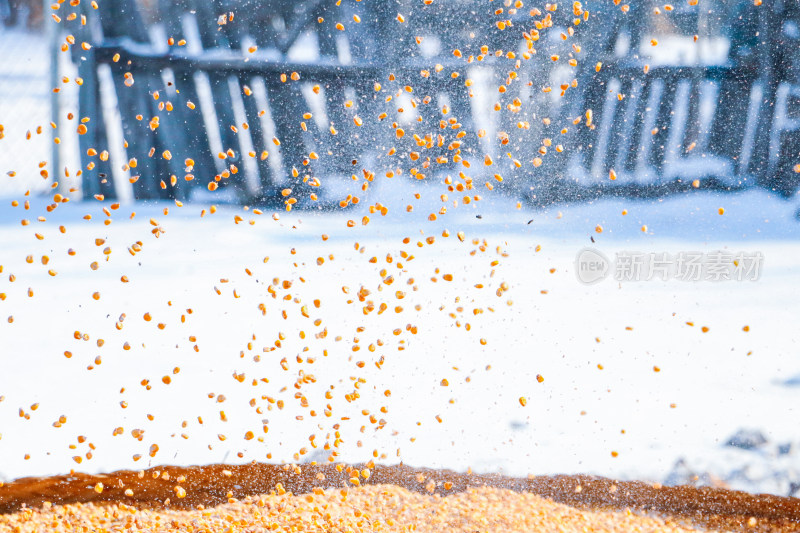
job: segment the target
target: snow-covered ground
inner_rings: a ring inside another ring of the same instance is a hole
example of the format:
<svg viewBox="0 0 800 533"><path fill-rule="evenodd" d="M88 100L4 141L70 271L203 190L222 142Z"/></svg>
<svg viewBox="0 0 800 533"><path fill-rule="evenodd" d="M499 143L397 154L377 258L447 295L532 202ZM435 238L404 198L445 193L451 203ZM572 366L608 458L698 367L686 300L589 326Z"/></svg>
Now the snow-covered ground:
<svg viewBox="0 0 800 533"><path fill-rule="evenodd" d="M334 439L333 424L341 424L340 461L368 460L375 449L385 462L519 474L578 473L688 483L690 473L711 474L737 488L786 494L800 478L798 418L800 367L796 324L800 314L800 225L792 216L793 206L761 191L722 196L702 192L661 201L610 200L533 212L500 195L452 210L431 223L425 207L406 214L405 204L432 205L443 187L386 179L366 203L382 201L392 210L361 227L366 206L334 213L283 212L278 219L222 205L214 215L198 216L210 205L130 204L112 212L113 223L104 226L103 202L69 203L45 214L46 198L32 198L30 212L0 199L0 291L8 295L0 304L0 395L0 470L5 478L78 470L99 471L155 465L260 460L291 461L302 446L310 451L300 460L326 460L322 445ZM728 250L763 253L762 278L754 282L604 281L591 287L577 282L574 265L577 252L590 245L611 257L618 251L664 252ZM727 447L723 443L741 427L760 430L769 442L754 451ZM372 292L365 299L390 306L383 314L364 315L356 293L362 286ZM358 376L365 379L353 404L344 399ZM387 421L379 431L361 409ZM298 390L293 386L305 373L316 376ZM86 455L93 443L92 459L76 464L71 457ZM141 240L143 249L133 257L126 249ZM396 281L380 290L381 280L391 273ZM166 231L157 240L150 219ZM141 442L130 436L133 429L145 429ZM286 401L282 411L264 397ZM309 400L306 409L294 395L299 392ZM281 348L264 352L282 335ZM509 289L498 298L496 291L504 281ZM276 300L267 291L277 278ZM245 441L247 430L264 438ZM154 458L147 455L153 443L160 447ZM74 339L75 331L89 335L88 341ZM68 418L59 428L51 425L62 415ZM485 252L471 242L486 239ZM327 338L314 338L325 327Z"/></svg>

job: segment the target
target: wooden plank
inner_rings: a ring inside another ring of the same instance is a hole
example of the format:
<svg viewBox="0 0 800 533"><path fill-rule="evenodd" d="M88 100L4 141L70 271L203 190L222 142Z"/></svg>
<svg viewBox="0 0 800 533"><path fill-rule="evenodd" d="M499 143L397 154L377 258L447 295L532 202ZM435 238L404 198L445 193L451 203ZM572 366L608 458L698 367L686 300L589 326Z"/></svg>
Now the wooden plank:
<svg viewBox="0 0 800 533"><path fill-rule="evenodd" d="M102 27L102 31L104 39L110 39L126 37L138 43L149 43L149 35L135 0L106 0L98 11ZM120 15L124 14L124 22L120 22Z"/></svg>
<svg viewBox="0 0 800 533"><path fill-rule="evenodd" d="M169 69L173 76L175 85L166 89L165 94L173 104L173 111L168 115L178 125L176 134L181 143L176 153L181 161L188 157L195 161L193 173L197 178L188 182L179 174L180 198L185 198L193 187L203 187L216 172L216 162L212 153L194 74L192 71L180 69ZM184 15L192 9L192 2L188 0L162 0L160 4L167 34L177 42L188 37L181 22ZM193 110L187 106L190 102L195 105Z"/></svg>
<svg viewBox="0 0 800 533"><path fill-rule="evenodd" d="M136 120L135 116L140 114L144 115L148 113L148 104L146 99L150 97L144 88L134 86L130 87L125 86L124 74L121 68L112 67L112 75L119 105L122 121L123 137L129 159L136 161L136 167L130 169L130 177L138 176L138 180L133 183L134 196L138 199L155 199L160 197L160 193L152 177L156 175L156 167L148 156L149 150L153 143L153 136L147 125Z"/></svg>
<svg viewBox="0 0 800 533"><path fill-rule="evenodd" d="M685 73L680 69L667 71L660 79L663 80L664 86L658 105L658 109L656 115L655 127L657 130L656 134L651 133L650 136L652 143L651 155L649 163L661 175L666 154L666 148L672 123L671 117L676 104L675 99L679 79L685 77Z"/></svg>
<svg viewBox="0 0 800 533"><path fill-rule="evenodd" d="M150 46L141 46L128 38L108 39L94 48L98 62L110 63L116 53L123 54L133 62L129 67L132 72L169 68L193 71L213 71L228 74L237 74L241 72L264 75L286 73L296 71L306 78L314 78L320 81L331 81L342 78L369 76L381 79L388 73L385 66L372 63L341 64L329 59L311 63L271 60L245 61L240 53L227 52L223 50L215 50L213 54L195 54L180 52L165 53L153 50ZM392 68L393 73L419 77L420 69L432 70L436 62L416 60L411 62L399 64ZM451 60L446 62L439 62L445 71L459 70L464 64Z"/></svg>
<svg viewBox="0 0 800 533"><path fill-rule="evenodd" d="M188 189L203 186L206 181L201 181L201 177L209 177L216 174L216 162L212 152L197 88L195 78L191 72L180 70L173 72L175 83L175 89L166 91L170 100L173 104L174 110L170 115L177 126L181 140L181 152L184 158L192 158L195 162L193 174L197 175L197 179L187 183ZM196 107L192 110L186 105L190 102Z"/></svg>
<svg viewBox="0 0 800 533"><path fill-rule="evenodd" d="M719 97L713 123L709 145L709 151L734 159L740 154L745 134L745 124L747 120L747 110L751 92L755 79L734 75L732 70L732 75L721 82ZM730 111L734 108L742 111L734 113ZM744 168L739 168L739 173L748 171Z"/></svg>
<svg viewBox="0 0 800 533"><path fill-rule="evenodd" d="M303 167L302 162L307 153L300 124L302 114L307 110L304 101L299 85L292 83L283 83L275 76L265 77L265 83L267 90L267 98L270 104L270 109L275 127L275 133L280 142L280 150L285 174L289 180L289 186L294 188L300 184L298 178L292 176L292 168L299 172Z"/></svg>
<svg viewBox="0 0 800 533"><path fill-rule="evenodd" d="M217 73L212 71L207 73L212 94L213 106L218 123L223 152L233 150L233 157L228 156L224 161L227 167L233 165L241 171L220 182L221 187L233 186L238 196L247 193L242 162L242 154L244 149L240 142L239 136L230 128L237 125L235 116L233 99L231 95L229 81L230 77L226 74Z"/></svg>
<svg viewBox="0 0 800 533"><path fill-rule="evenodd" d="M259 109L254 96L243 95L244 108L251 140L256 157L256 165L258 172L259 196L263 197L274 192L276 185L268 159L261 158L262 151L270 152L270 147L263 127ZM242 86L254 87L261 82L261 78L242 73L239 77L239 81Z"/></svg>
<svg viewBox="0 0 800 533"><path fill-rule="evenodd" d="M361 19L361 23L357 24L349 23L345 20L345 35L348 40L351 55L354 62L370 62L380 65L390 65L390 57L395 61L403 56L395 53L394 49L400 41L400 37L396 32L397 22L394 18L397 13L392 11L390 2L362 2L363 6L359 6L357 11ZM342 12L351 18L355 11ZM325 31L330 32L330 26L324 30L318 27L317 32ZM314 16L323 16L324 12L320 12Z"/></svg>
<svg viewBox="0 0 800 533"><path fill-rule="evenodd" d="M761 81L763 85L762 105L759 114L760 118L756 133L755 144L749 168L745 170L759 176L758 181L768 186L769 179L763 175L767 171L769 164L769 146L770 130L774 113L774 104L780 79L774 73L773 58L775 54L775 40L779 34L781 19L770 12L775 8L771 4L765 9L754 9L748 8L757 21L758 35L765 35L765 40L756 50Z"/></svg>
<svg viewBox="0 0 800 533"><path fill-rule="evenodd" d="M177 116L167 111L159 109L159 104L164 103L161 95L166 98L167 93L162 76L159 72L147 75L143 81L147 89L148 114L143 122L147 121L149 117L159 117L159 127L152 132L151 148L155 150L151 159L155 162L156 175L148 177L158 185L159 197L164 199L171 198L186 199L188 191L183 178L184 160L190 155L189 150L186 127L177 120ZM159 101L153 98L155 90L159 90ZM173 175L176 179L174 187L171 183ZM162 182L166 184L166 189L161 184ZM167 150L171 156L166 155Z"/></svg>
<svg viewBox="0 0 800 533"><path fill-rule="evenodd" d="M129 160L136 162L136 167L130 169L131 178L136 180L133 186L134 194L137 199L151 199L160 197L161 193L155 181L157 167L149 156L149 149L154 145L154 135L147 126L150 116L147 88L149 79L153 75L146 73L137 73L131 86L125 85L125 58L117 63L111 62L112 77L122 120L123 135ZM149 43L149 36L137 6L134 0L109 0L99 12L100 21L105 38L124 38L137 43ZM124 24L119 23L116 13L126 13L126 20ZM149 118L140 122L135 119L138 114ZM139 83L135 83L138 75Z"/></svg>
<svg viewBox="0 0 800 533"><path fill-rule="evenodd" d="M602 118L604 104L606 100L607 86L610 81L617 73L612 69L604 69L599 76L593 76L594 83L582 84L585 88L580 97L576 99L576 105L567 110L567 115L560 122L566 124L571 134L568 149L582 154L585 169L595 154L593 148L596 135L594 128L587 126L586 112L592 110L592 123L596 126ZM580 118L579 124L572 124L573 120Z"/></svg>
<svg viewBox="0 0 800 533"><path fill-rule="evenodd" d="M236 89L241 93L241 88L237 78L231 76L231 73L214 69L204 69L211 89L213 110L216 115L223 152L233 151L233 157L228 156L224 161L230 172L230 177L219 182L221 187L232 187L239 198L245 198L248 193L243 164L243 154L244 148L237 133L232 130L231 126L239 127L236 122L233 98L231 94L231 83L235 82ZM241 46L238 33L233 27L233 21L220 26L217 22L219 17L223 15L227 16L229 11L221 0L204 1L198 0L192 3L197 11L196 16L202 43L206 52L218 49L227 51ZM233 174L232 168L238 169L237 173Z"/></svg>
<svg viewBox="0 0 800 533"><path fill-rule="evenodd" d="M217 17L223 13L217 9L217 1L201 0L189 0L196 19L203 49L208 50L218 48L229 48L226 37L222 32L218 31Z"/></svg>
<svg viewBox="0 0 800 533"><path fill-rule="evenodd" d="M78 76L84 80L78 95L79 117L89 117L86 134L80 135L78 139L82 172L82 193L84 199L92 198L96 195L101 195L108 199L115 199L117 196L111 172L110 161L102 161L98 155L108 150L108 143L97 70L97 66L93 49L75 51L74 58L78 62ZM88 6L83 6L80 14L87 15L89 24L76 27L77 37L82 41L93 42L91 30L98 22ZM98 156L92 157L87 154L90 149L96 150Z"/></svg>
<svg viewBox="0 0 800 533"><path fill-rule="evenodd" d="M274 42L278 50L285 55L300 36L308 27L316 24L320 7L325 0L304 0L306 1L296 3L293 12L284 11L285 21L287 25L286 29ZM289 5L287 2L283 5Z"/></svg>
<svg viewBox="0 0 800 533"><path fill-rule="evenodd" d="M615 121L615 125L612 131L612 147L608 154L609 166L614 169L620 177L633 170L631 153L635 150L634 143L637 138L635 133L637 124L640 120L639 108L644 94L645 84L644 79L638 78L622 77L621 92L626 95L620 105L619 114L619 119Z"/></svg>
<svg viewBox="0 0 800 533"><path fill-rule="evenodd" d="M276 28L282 25L292 24L291 20L294 3L281 0L262 0L259 4L259 8L247 13L243 20L236 23L241 24L246 24L246 31L260 49L271 49L280 50L281 54L285 53L284 48L288 49L295 41L289 38L283 45L279 42L289 32L282 32Z"/></svg>
<svg viewBox="0 0 800 533"><path fill-rule="evenodd" d="M83 84L79 93L79 117L90 117L90 122L86 124L87 130L86 134L78 136L82 170L82 190L84 199L88 199L100 194L111 200L117 197L111 176L111 170L108 161L104 162L97 156L91 158L88 154L89 149L95 149L99 155L107 148L104 119L97 76L91 50L85 52L86 60L79 65L79 75L83 80ZM94 167L90 171L89 166Z"/></svg>

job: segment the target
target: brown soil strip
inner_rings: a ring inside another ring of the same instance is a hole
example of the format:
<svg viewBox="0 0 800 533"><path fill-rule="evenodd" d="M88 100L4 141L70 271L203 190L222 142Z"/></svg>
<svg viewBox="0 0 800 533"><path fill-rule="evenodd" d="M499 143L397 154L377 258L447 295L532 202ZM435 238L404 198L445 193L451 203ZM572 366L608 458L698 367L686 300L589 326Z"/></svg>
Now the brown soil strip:
<svg viewBox="0 0 800 533"><path fill-rule="evenodd" d="M743 531L800 531L800 499L766 495L756 495L716 488L667 487L639 482L622 482L590 476L547 476L515 478L498 475L481 475L399 466L374 466L368 480L361 479L361 485L395 485L416 493L446 496L461 493L472 487L490 487L530 493L581 509L606 510L630 510L641 515L648 514L667 518L677 523L715 529ZM151 468L142 472L120 471L105 475L74 474L42 478L23 478L0 487L0 513L16 513L24 506L38 508L48 502L58 505L95 502L121 503L147 509L190 509L202 505L207 507L273 491L279 482L286 491L296 494L310 493L315 488L336 489L353 486L346 470L340 472L332 465L303 465L299 467L253 463L239 466L215 465L188 468L168 466ZM176 496L176 485L185 489L186 495L183 499ZM98 482L103 484L102 493L94 490ZM133 490L133 496L125 496L126 489Z"/></svg>

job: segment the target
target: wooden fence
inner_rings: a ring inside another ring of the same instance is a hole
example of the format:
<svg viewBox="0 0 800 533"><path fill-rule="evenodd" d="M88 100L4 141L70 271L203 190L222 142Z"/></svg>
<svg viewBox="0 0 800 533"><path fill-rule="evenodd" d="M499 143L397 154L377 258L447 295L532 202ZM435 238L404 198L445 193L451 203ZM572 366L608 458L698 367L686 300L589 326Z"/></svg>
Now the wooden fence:
<svg viewBox="0 0 800 533"><path fill-rule="evenodd" d="M634 50L646 33L612 8L593 15L594 33L578 34L571 42L585 48L581 57L604 58L601 70L585 69L561 99L543 90L557 75L551 53L570 54L569 43L521 41L520 34L533 35L535 19L528 12L497 17L494 3L457 0L425 6L417 2L346 2L339 6L327 1L241 3L234 0L162 0L155 17L134 0L105 0L97 11L83 5L88 24L76 28L78 39L94 43L92 49L73 52L84 82L80 98L80 117L90 117L88 132L80 137L84 195L114 198L120 185L111 178L113 158L88 155L109 151L108 127L115 117L103 116L102 95L115 94L120 116L128 176L136 199L173 198L182 200L215 185L235 200L251 204L284 201L279 191L292 188L298 207L333 204L368 181L407 165L410 152L421 152L414 174L418 178L462 171L480 178L485 154L495 159L491 171L508 177L499 188L537 204L594 198L602 195L657 196L698 187L732 191L758 185L788 196L799 187L794 165L800 162L800 88L781 69L776 50L781 47L779 14L751 10L753 25L767 35L752 62L733 60L718 66L645 66L644 60L614 58L613 47L620 33L627 32ZM454 48L479 56L482 44L491 48L478 62L452 56ZM529 61L509 60L509 52L530 50L539 49ZM317 55L312 58L294 57L294 52L311 48ZM387 155L393 146L406 159L400 164ZM515 31L498 31L497 22L504 18ZM419 36L436 45L426 53ZM573 16L571 9L566 20L551 20L566 27ZM508 86L498 97L497 86ZM397 20L405 11L409 21ZM306 200L314 192L318 202Z"/></svg>

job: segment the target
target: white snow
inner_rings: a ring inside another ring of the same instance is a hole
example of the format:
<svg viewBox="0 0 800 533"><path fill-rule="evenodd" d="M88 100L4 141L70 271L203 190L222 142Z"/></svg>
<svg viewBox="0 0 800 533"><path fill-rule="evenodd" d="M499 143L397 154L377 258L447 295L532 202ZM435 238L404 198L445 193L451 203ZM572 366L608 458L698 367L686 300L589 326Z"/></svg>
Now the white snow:
<svg viewBox="0 0 800 533"><path fill-rule="evenodd" d="M0 199L0 263L3 267L0 290L8 295L0 304L0 395L0 458L4 478L65 472L71 468L94 472L151 465L260 460L287 461L304 445L311 451L302 460L327 458L309 446L310 433L321 448L334 423L341 423L341 461L369 460L374 448L387 455L383 462L518 474L583 473L664 481L680 457L699 473L710 472L737 488L785 494L800 469L798 453L773 458L777 444L800 441L795 425L800 389L784 382L800 375L796 322L800 312L800 229L789 204L761 191L722 196L703 192L654 202L613 199L534 212L500 196L454 209L434 223L426 219L443 185L415 185L394 178L364 202L384 201L392 210L364 227L346 228L346 219L360 221L367 207L333 213L283 212L278 221L227 206L200 219L201 205L131 204L122 206L105 227L100 202L62 204L53 214L44 213L45 198L33 197L30 212ZM573 268L576 252L590 244L611 257L616 251L761 251L765 258L761 280L754 282L659 282L579 284ZM742 427L761 430L771 442L763 452L721 447L730 435ZM367 298L390 305L385 314L364 316L355 293L362 284L373 293ZM302 385L316 418L293 397L300 370L316 375L316 383ZM324 322L318 327L300 315L299 305L280 299L288 291ZM294 284L273 300L266 291L274 276ZM354 391L350 376L365 377L358 402L346 403L344 394ZM264 443L243 440L246 430L261 434L262 418L270 422ZM385 429L374 431L362 408L387 421ZM88 442L95 444L92 460L76 465L70 457L87 453ZM412 214L403 209L416 190L424 196ZM285 409L269 409L261 394L286 401ZM286 334L280 350L262 354L262 347L273 346L279 332ZM378 292L383 267L397 280ZM167 231L158 240L151 235L151 217ZM487 250L473 254L472 238L487 239ZM125 249L139 239L144 247L134 258ZM146 429L141 443L130 436L133 428ZM494 293L502 281L511 289L499 299ZM50 425L63 413L68 421L59 429ZM88 342L73 339L75 330L91 335ZM153 460L146 454L154 442L161 448ZM434 245L415 245L429 235L437 237ZM373 353L366 349L379 338L386 342ZM330 333L324 341L313 336L325 326ZM402 249L416 256L411 262L397 256ZM127 315L122 331L114 327L122 312ZM247 403L253 397L264 412L260 415ZM296 356L317 358L314 364L296 362ZM333 418L322 415L326 402L333 406ZM408 323L419 327L416 336L404 331ZM361 351L352 352L353 337L360 338ZM395 300L395 290L407 291L405 300ZM381 371L374 364L382 354L386 360ZM121 425L126 434L114 437L111 432ZM332 401L322 396L334 384ZM223 404L207 396L225 394ZM103 363L86 370L100 354ZM286 356L289 372L278 364ZM151 392L139 384L149 378ZM253 388L251 380L269 378ZM113 249L105 262L103 247ZM243 384L233 373L246 373Z"/></svg>

